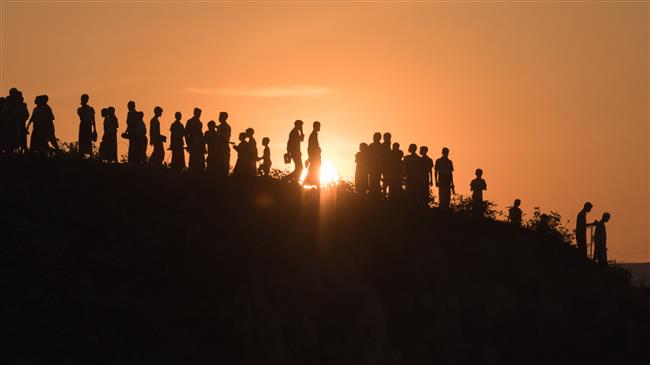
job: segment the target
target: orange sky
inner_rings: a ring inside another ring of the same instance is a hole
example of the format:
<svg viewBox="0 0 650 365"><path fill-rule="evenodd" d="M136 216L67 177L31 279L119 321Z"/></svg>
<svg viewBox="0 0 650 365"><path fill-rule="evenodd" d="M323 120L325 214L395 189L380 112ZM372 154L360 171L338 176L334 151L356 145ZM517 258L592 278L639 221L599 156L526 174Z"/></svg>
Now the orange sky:
<svg viewBox="0 0 650 365"><path fill-rule="evenodd" d="M410 143L428 145L435 159L443 146L449 146L456 169L456 191L466 193L475 168L482 167L489 187L485 197L505 208L518 196L529 214L534 206L558 211L571 222L586 199L596 205L589 219L596 219L606 210L613 214L608 228L610 256L620 261L650 261L649 192L649 4L642 2L590 3L512 2L478 3L320 3L150 2L1 1L0 90L5 94L13 85L23 91L32 109L34 95L48 93L56 118L57 136L64 140L76 140L76 109L81 92L89 93L95 110L114 105L123 130L127 100L135 100L148 121L156 104L163 107L162 129L167 130L177 109L188 119L194 106L204 109L204 125L222 110L228 111L234 134L252 125L258 137L270 136L275 167L285 168L281 157L293 120L322 121L321 143L324 157L333 161L343 176L352 177L354 152L360 141L369 141L374 131L389 131L404 148Z"/></svg>

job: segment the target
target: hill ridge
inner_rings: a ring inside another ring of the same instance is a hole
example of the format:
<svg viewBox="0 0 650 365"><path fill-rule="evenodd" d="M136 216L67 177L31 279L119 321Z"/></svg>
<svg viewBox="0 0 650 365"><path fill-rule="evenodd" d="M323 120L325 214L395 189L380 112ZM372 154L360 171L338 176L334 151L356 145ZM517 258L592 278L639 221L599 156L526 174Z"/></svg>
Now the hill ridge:
<svg viewBox="0 0 650 365"><path fill-rule="evenodd" d="M585 260L555 234L518 229L504 223L388 202L366 200L340 189L324 191L305 190L277 181L260 179L250 182L214 179L141 166L118 166L65 158L0 157L0 167L6 174L0 185L5 193L2 212L3 232L1 282L7 294L3 305L10 358L16 363L47 362L98 363L132 362L309 363L521 363L573 362L616 363L650 360L646 349L650 334L650 292L630 286L628 272L617 267L604 270Z"/></svg>

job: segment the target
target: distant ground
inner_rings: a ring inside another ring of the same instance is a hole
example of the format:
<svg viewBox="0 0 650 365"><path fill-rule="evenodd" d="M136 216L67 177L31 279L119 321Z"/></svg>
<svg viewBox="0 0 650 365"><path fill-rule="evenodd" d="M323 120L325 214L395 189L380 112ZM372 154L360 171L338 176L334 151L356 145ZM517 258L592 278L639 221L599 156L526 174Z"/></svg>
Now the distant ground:
<svg viewBox="0 0 650 365"><path fill-rule="evenodd" d="M628 270L632 275L632 281L634 285L639 286L642 284L650 288L650 263L629 263L619 265Z"/></svg>
<svg viewBox="0 0 650 365"><path fill-rule="evenodd" d="M650 364L650 290L630 285L630 272L617 267L602 270L580 256L554 232L521 229L504 223L393 202L370 200L339 188L320 192L269 179L249 181L224 180L144 166L108 165L65 157L54 159L0 156L0 331L2 338L1 364L529 364Z"/></svg>

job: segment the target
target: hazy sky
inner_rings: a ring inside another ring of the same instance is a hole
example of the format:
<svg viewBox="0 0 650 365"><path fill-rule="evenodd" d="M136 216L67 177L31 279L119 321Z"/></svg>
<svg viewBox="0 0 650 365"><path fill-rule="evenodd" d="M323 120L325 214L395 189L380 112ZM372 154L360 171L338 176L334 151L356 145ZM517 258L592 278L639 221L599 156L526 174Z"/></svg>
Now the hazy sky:
<svg viewBox="0 0 650 365"><path fill-rule="evenodd" d="M485 196L503 207L520 197L528 214L534 206L559 212L574 225L574 216L587 199L596 205L588 219L598 219L605 209L613 214L608 228L610 256L620 261L650 261L649 187L649 6L647 2L578 3L528 2L403 3L389 2L344 4L335 2L312 4L295 2L251 3L219 2L1 1L1 45L0 88L4 94L14 85L23 91L32 109L34 96L48 93L55 114L57 135L64 140L76 140L78 122L76 111L80 93L89 93L97 113L104 106L115 105L121 129L125 126L126 103L133 99L148 121L156 104L163 107L162 127L166 132L176 110L188 119L194 106L202 107L204 125L222 110L228 111L234 134L252 125L258 137L270 136L275 167L284 168L282 155L293 120L303 119L309 127L314 119L322 122L321 142L324 158L332 160L343 176L353 177L353 157L359 142L370 140L374 131L390 131L404 149L410 143L429 145L433 159L444 145L450 148L455 167L457 192L467 193L475 168L482 167L489 186Z"/></svg>

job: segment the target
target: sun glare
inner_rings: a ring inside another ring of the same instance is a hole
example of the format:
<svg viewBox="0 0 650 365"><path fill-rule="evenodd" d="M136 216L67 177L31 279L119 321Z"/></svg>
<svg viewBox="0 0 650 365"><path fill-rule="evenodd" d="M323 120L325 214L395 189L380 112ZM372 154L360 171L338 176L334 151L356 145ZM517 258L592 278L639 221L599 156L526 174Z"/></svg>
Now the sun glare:
<svg viewBox="0 0 650 365"><path fill-rule="evenodd" d="M324 159L322 161L320 173L320 179L321 187L325 187L334 186L338 184L340 177L334 164L330 160ZM301 172L300 183L302 184L307 174L308 168L306 168ZM314 188L317 186L307 185L302 185L306 188Z"/></svg>

